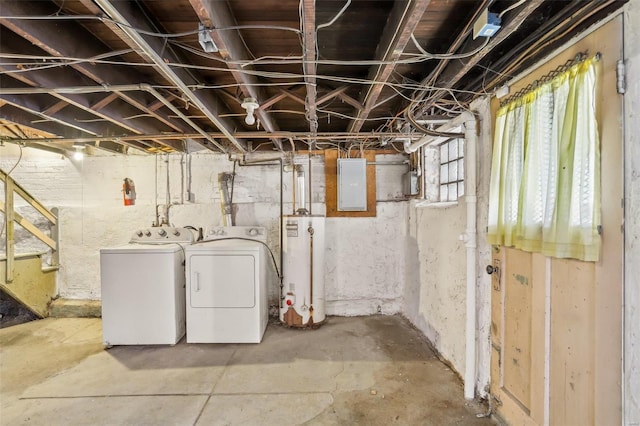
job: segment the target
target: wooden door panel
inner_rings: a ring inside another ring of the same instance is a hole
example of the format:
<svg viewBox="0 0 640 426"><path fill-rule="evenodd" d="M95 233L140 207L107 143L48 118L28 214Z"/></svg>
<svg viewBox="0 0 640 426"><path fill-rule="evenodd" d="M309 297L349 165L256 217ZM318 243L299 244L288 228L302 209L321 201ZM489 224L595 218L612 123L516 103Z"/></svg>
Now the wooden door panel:
<svg viewBox="0 0 640 426"><path fill-rule="evenodd" d="M550 384L550 423L566 425L594 425L594 361L595 263L582 262L574 260L551 259L551 311Z"/></svg>
<svg viewBox="0 0 640 426"><path fill-rule="evenodd" d="M531 254L513 249L506 249L506 266L504 270L505 291L504 308L504 333L503 388L516 400L528 414L530 409L531 343L531 309L532 295Z"/></svg>

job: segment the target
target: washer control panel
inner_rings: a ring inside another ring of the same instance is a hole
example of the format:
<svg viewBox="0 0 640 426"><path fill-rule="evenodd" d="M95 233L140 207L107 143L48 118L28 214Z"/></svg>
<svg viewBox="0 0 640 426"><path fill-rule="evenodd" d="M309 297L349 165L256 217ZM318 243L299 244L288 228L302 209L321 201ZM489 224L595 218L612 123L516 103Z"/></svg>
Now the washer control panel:
<svg viewBox="0 0 640 426"><path fill-rule="evenodd" d="M179 227L152 227L140 229L134 232L130 242L135 243L153 243L157 244L162 243L191 243L195 240L193 231L187 228Z"/></svg>

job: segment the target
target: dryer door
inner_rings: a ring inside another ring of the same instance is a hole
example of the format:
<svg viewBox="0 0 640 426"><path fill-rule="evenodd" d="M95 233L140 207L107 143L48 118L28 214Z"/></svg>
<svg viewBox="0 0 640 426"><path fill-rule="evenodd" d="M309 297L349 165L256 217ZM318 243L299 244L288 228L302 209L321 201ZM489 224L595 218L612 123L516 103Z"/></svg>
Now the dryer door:
<svg viewBox="0 0 640 426"><path fill-rule="evenodd" d="M235 255L211 254L209 255L192 255L189 260L190 264L190 306L194 308L251 308L255 306L255 259L253 255Z"/></svg>

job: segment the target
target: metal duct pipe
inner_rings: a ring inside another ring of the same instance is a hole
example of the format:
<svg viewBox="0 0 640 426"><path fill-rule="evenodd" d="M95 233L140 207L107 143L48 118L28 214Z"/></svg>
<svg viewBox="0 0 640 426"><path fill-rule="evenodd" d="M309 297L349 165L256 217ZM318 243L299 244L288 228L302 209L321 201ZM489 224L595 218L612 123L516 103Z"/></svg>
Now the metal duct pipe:
<svg viewBox="0 0 640 426"><path fill-rule="evenodd" d="M229 188L228 183L230 175L231 174L224 172L218 174L219 190L221 197L221 207L223 216L224 226L234 226L232 215L232 207L229 192Z"/></svg>
<svg viewBox="0 0 640 426"><path fill-rule="evenodd" d="M140 84L118 85L61 87L59 88L39 88L35 87L27 88L3 88L2 93L8 95L48 94L70 94L107 93L116 93L134 91L143 91L149 93L166 106L181 119L202 136L219 149L224 152L226 150L217 141L190 119L186 116L159 92L149 84L144 83ZM94 111L87 108L86 111L93 113Z"/></svg>
<svg viewBox="0 0 640 426"><path fill-rule="evenodd" d="M134 28L112 3L107 0L94 0L96 4L104 10L110 18L117 22L120 29L132 40L137 44L140 48L157 67L161 74L177 87L188 100L205 114L210 121L242 152L247 152L240 143L223 124L216 115L212 113L209 109L182 80L168 64L163 59L145 40Z"/></svg>

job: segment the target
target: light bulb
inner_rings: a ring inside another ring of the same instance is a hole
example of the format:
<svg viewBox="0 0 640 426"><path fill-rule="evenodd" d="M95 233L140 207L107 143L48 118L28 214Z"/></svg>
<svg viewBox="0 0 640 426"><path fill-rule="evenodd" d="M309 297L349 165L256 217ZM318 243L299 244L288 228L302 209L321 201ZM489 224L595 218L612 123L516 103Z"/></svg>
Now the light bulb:
<svg viewBox="0 0 640 426"><path fill-rule="evenodd" d="M245 119L245 123L250 126L255 124L255 116L253 115L253 111L247 110L247 115Z"/></svg>
<svg viewBox="0 0 640 426"><path fill-rule="evenodd" d="M254 114L254 112L259 106L259 105L254 98L245 98L241 106L241 107L245 109L247 113L247 115L245 119L245 123L250 126L254 125L256 121Z"/></svg>
<svg viewBox="0 0 640 426"><path fill-rule="evenodd" d="M78 161L82 160L84 157L84 153L80 151L75 151L73 154L73 158Z"/></svg>

